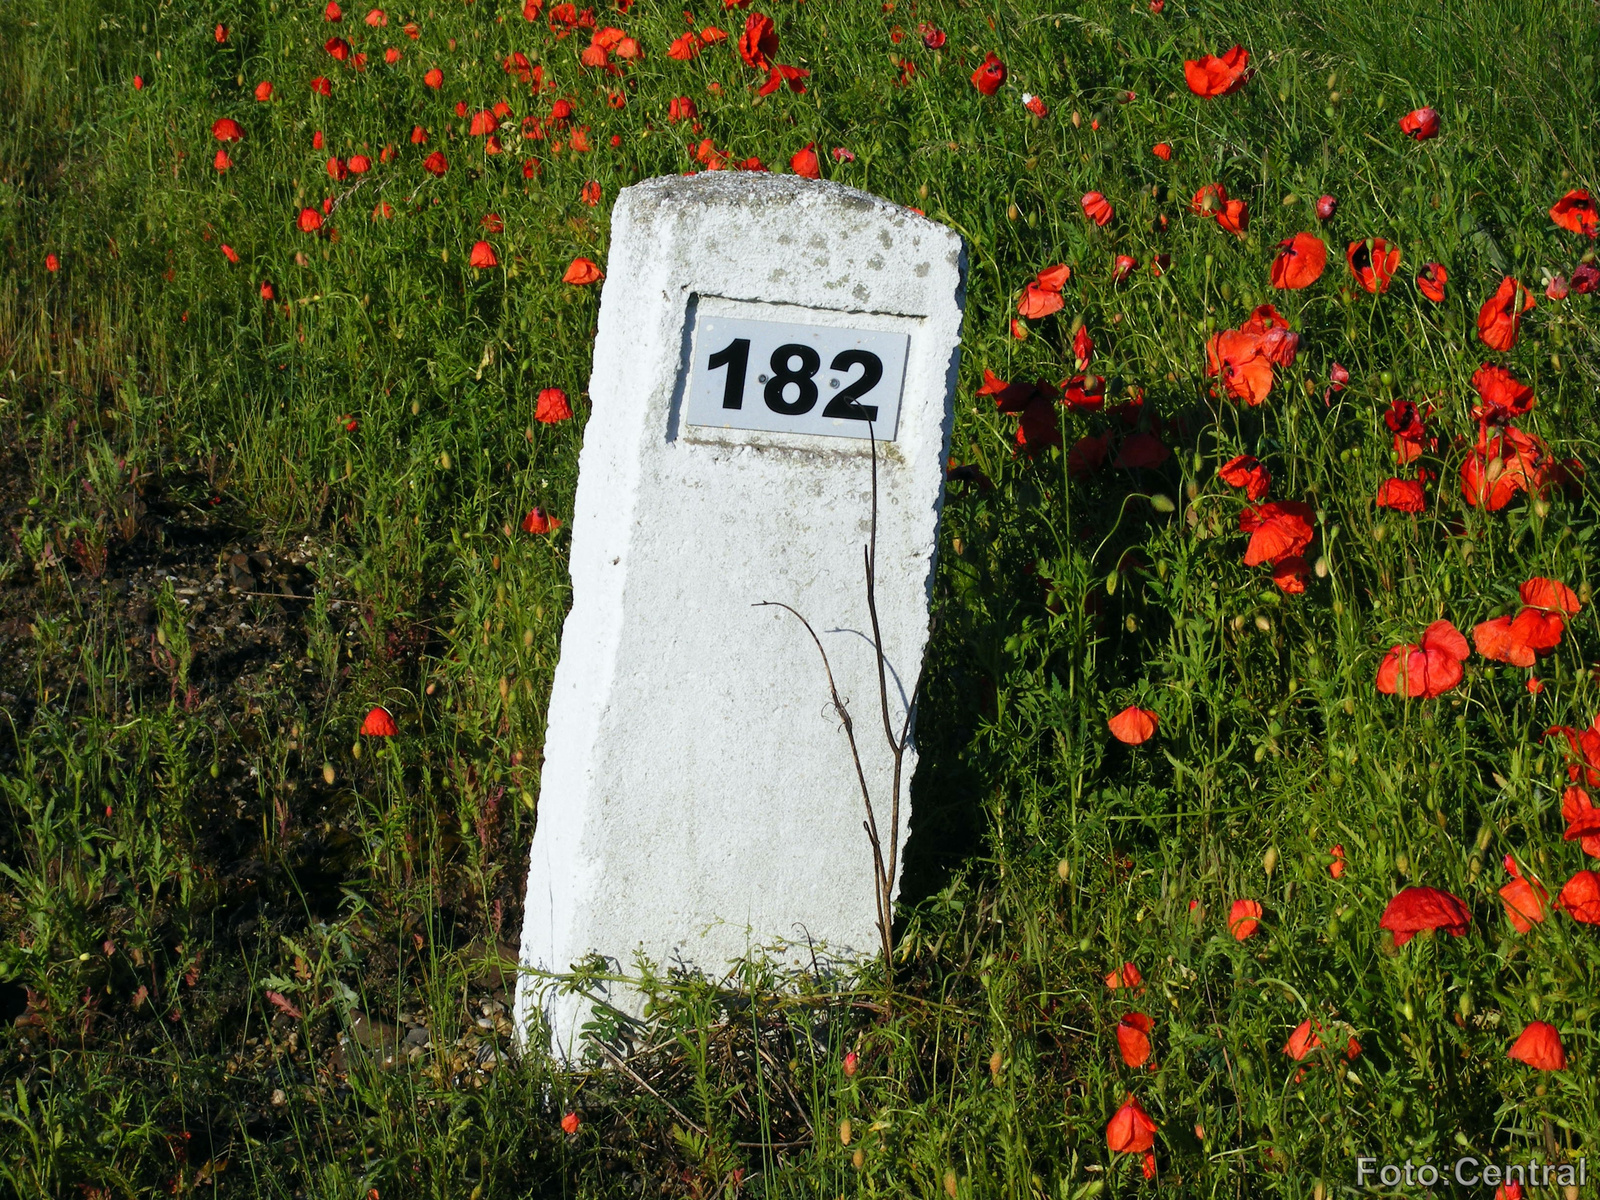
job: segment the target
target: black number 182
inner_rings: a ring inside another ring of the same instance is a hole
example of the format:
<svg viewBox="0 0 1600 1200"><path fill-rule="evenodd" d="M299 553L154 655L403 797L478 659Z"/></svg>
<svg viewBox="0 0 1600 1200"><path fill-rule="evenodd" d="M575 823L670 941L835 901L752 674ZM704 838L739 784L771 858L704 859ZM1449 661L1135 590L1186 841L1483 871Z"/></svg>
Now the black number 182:
<svg viewBox="0 0 1600 1200"><path fill-rule="evenodd" d="M769 410L787 416L799 416L812 411L820 395L815 379L822 360L817 350L807 344L787 343L774 350L769 360L770 372L762 396ZM861 404L859 399L874 389L883 377L883 363L877 355L857 348L839 352L828 365L831 371L842 374L860 366L862 373L839 391L823 410L823 417L871 422L878 418L878 406ZM749 338L737 338L708 358L708 370L727 367L722 404L723 409L742 409L751 343ZM791 399L789 388L795 389Z"/></svg>

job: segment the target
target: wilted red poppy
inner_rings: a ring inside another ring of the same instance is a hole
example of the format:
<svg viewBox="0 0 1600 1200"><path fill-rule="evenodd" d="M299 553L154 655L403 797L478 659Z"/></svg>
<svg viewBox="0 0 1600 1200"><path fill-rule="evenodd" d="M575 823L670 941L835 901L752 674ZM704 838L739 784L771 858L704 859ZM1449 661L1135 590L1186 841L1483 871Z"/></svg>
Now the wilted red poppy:
<svg viewBox="0 0 1600 1200"><path fill-rule="evenodd" d="M442 152L436 150L426 157L422 165L424 170L436 176L442 176L448 171L448 162Z"/></svg>
<svg viewBox="0 0 1600 1200"><path fill-rule="evenodd" d="M1440 130L1440 120L1438 112L1430 107L1422 107L1409 112L1399 120L1399 127L1402 132L1420 142L1437 136Z"/></svg>
<svg viewBox="0 0 1600 1200"><path fill-rule="evenodd" d="M1125 962L1122 966L1105 976L1105 982L1109 990L1131 989L1139 989L1142 984L1142 974L1136 966L1130 962Z"/></svg>
<svg viewBox="0 0 1600 1200"><path fill-rule="evenodd" d="M1241 942L1251 936L1257 931L1263 911L1262 905L1257 901L1250 899L1238 899L1231 904L1228 916L1228 928L1235 940Z"/></svg>
<svg viewBox="0 0 1600 1200"><path fill-rule="evenodd" d="M1557 906L1563 908L1577 921L1589 924L1600 924L1600 876L1593 871L1585 869L1575 873L1563 887L1557 898Z"/></svg>
<svg viewBox="0 0 1600 1200"><path fill-rule="evenodd" d="M1279 243L1281 250L1270 268L1270 277L1273 288L1293 290L1305 288L1315 281L1324 272L1327 256L1326 247L1321 239L1309 233L1301 232Z"/></svg>
<svg viewBox="0 0 1600 1200"><path fill-rule="evenodd" d="M551 517L540 507L536 506L526 514L521 524L521 528L525 532L538 535L554 531L560 528L562 524L561 520Z"/></svg>
<svg viewBox="0 0 1600 1200"><path fill-rule="evenodd" d="M1417 934L1426 930L1442 929L1458 937L1464 935L1470 922L1470 912L1460 899L1449 892L1429 887L1413 886L1404 889L1391 899L1380 919L1379 928L1393 932L1395 947L1402 947Z"/></svg>
<svg viewBox="0 0 1600 1200"><path fill-rule="evenodd" d="M1073 349L1076 366L1079 371L1084 370L1092 359L1094 348L1094 342L1086 327L1080 325L1073 337Z"/></svg>
<svg viewBox="0 0 1600 1200"><path fill-rule="evenodd" d="M1405 480L1397 478L1389 478L1380 483L1375 502L1378 507L1406 513L1420 513L1426 510L1426 501L1423 483L1419 480Z"/></svg>
<svg viewBox="0 0 1600 1200"><path fill-rule="evenodd" d="M424 84L430 88L434 89L438 89L442 88L443 80L443 73L441 69L434 67L425 72L423 79Z"/></svg>
<svg viewBox="0 0 1600 1200"><path fill-rule="evenodd" d="M1085 215L1097 225L1102 227L1108 224L1114 217L1114 209L1110 202L1099 191L1091 191L1083 195L1081 202Z"/></svg>
<svg viewBox="0 0 1600 1200"><path fill-rule="evenodd" d="M1546 918L1548 907L1548 892L1538 882L1524 879L1512 855L1506 854L1503 860L1503 866L1512 877L1511 881L1498 890L1505 906L1508 918L1518 933L1528 933L1534 923L1542 923Z"/></svg>
<svg viewBox="0 0 1600 1200"><path fill-rule="evenodd" d="M1163 161L1170 161L1172 154L1172 147L1168 144L1164 142L1155 144L1152 148L1153 155Z"/></svg>
<svg viewBox="0 0 1600 1200"><path fill-rule="evenodd" d="M313 233L320 229L323 222L323 216L317 209L310 207L303 207L298 214L297 223L298 227L302 232Z"/></svg>
<svg viewBox="0 0 1600 1200"><path fill-rule="evenodd" d="M984 96L993 96L1004 83L1007 77L1007 70L1003 62L992 52L988 52L984 60L970 76L972 84Z"/></svg>
<svg viewBox="0 0 1600 1200"><path fill-rule="evenodd" d="M244 132L241 126L231 118L224 117L218 119L213 123L212 130L213 137L217 140L224 142L234 142L242 140Z"/></svg>
<svg viewBox="0 0 1600 1200"><path fill-rule="evenodd" d="M793 155L790 160L790 168L793 173L804 178L815 180L821 178L819 158L815 152L815 143L811 142Z"/></svg>
<svg viewBox="0 0 1600 1200"><path fill-rule="evenodd" d="M925 47L931 50L939 50L946 44L947 36L943 30L928 22L921 22L917 28Z"/></svg>
<svg viewBox="0 0 1600 1200"><path fill-rule="evenodd" d="M1249 500L1258 501L1265 497L1270 488L1271 478L1270 472L1252 455L1240 455L1219 467L1217 472L1218 478L1230 486L1244 489Z"/></svg>
<svg viewBox="0 0 1600 1200"><path fill-rule="evenodd" d="M566 393L560 388L544 388L538 395L535 418L539 423L552 424L568 420L573 416Z"/></svg>
<svg viewBox="0 0 1600 1200"><path fill-rule="evenodd" d="M1375 686L1380 693L1398 695L1404 698L1434 698L1454 688L1464 679L1463 663L1470 653L1465 637L1445 618L1429 624L1418 644L1395 645L1388 651L1377 672Z"/></svg>
<svg viewBox="0 0 1600 1200"><path fill-rule="evenodd" d="M1309 504L1297 500L1265 503L1241 510L1239 521L1241 532L1251 534L1243 560L1247 567L1276 562L1303 553L1313 538L1315 513Z"/></svg>
<svg viewBox="0 0 1600 1200"><path fill-rule="evenodd" d="M1549 211L1552 221L1560 228L1594 238L1600 230L1600 213L1592 196L1586 189L1574 189L1558 200Z"/></svg>
<svg viewBox="0 0 1600 1200"><path fill-rule="evenodd" d="M1070 277L1071 269L1062 263L1040 271L1032 282L1028 283L1018 304L1018 313L1026 319L1040 319L1060 310L1064 303L1060 295L1061 289Z"/></svg>
<svg viewBox="0 0 1600 1200"><path fill-rule="evenodd" d="M1157 713L1135 706L1128 706L1107 720L1107 726L1114 737L1127 745L1140 745L1155 735L1159 721Z"/></svg>
<svg viewBox="0 0 1600 1200"><path fill-rule="evenodd" d="M1573 268L1570 284L1572 291L1579 295L1585 295L1590 294L1600 289L1600 268L1593 263L1583 262Z"/></svg>
<svg viewBox="0 0 1600 1200"><path fill-rule="evenodd" d="M1510 350L1517 340L1522 314L1532 309L1535 303L1532 293L1513 277L1505 276L1494 294L1480 308L1477 323L1479 338L1492 349L1503 352Z"/></svg>
<svg viewBox="0 0 1600 1200"><path fill-rule="evenodd" d="M1396 459L1403 465L1414 461L1422 455L1425 450L1433 450L1437 440L1427 436L1426 419L1432 412L1431 407L1425 412L1418 409L1413 400L1394 399L1384 415L1385 424L1393 434L1393 448Z"/></svg>
<svg viewBox="0 0 1600 1200"><path fill-rule="evenodd" d="M1121 469L1148 469L1160 466L1171 457L1171 451L1156 434L1149 432L1136 432L1125 437L1119 447L1114 466Z"/></svg>
<svg viewBox="0 0 1600 1200"><path fill-rule="evenodd" d="M1112 434L1108 431L1099 435L1086 435L1078 439L1069 450L1067 460L1068 473L1074 478L1084 478L1099 470L1107 461Z"/></svg>
<svg viewBox="0 0 1600 1200"><path fill-rule="evenodd" d="M1106 1133L1108 1148L1115 1153L1142 1153L1150 1150L1158 1127L1130 1093L1127 1097L1124 1104L1113 1116L1107 1126Z"/></svg>
<svg viewBox="0 0 1600 1200"><path fill-rule="evenodd" d="M1431 262L1424 265L1417 273L1416 280L1419 291L1428 299L1435 303L1442 303L1445 298L1445 291L1448 273L1443 265L1436 262Z"/></svg>
<svg viewBox="0 0 1600 1200"><path fill-rule="evenodd" d="M487 241L479 240L473 245L469 257L469 262L472 267L479 269L485 269L494 267L498 265L498 259L491 245Z"/></svg>
<svg viewBox="0 0 1600 1200"><path fill-rule="evenodd" d="M1331 861L1328 868L1330 876L1336 880L1342 878L1346 870L1345 853L1343 846L1336 844L1330 850Z"/></svg>
<svg viewBox="0 0 1600 1200"><path fill-rule="evenodd" d="M1566 1069L1566 1058L1558 1031L1550 1024L1540 1021L1531 1021L1511 1046L1507 1056L1542 1071L1557 1071Z"/></svg>
<svg viewBox="0 0 1600 1200"><path fill-rule="evenodd" d="M588 285L604 279L603 274L595 263L586 257L580 256L573 259L563 276L563 282L579 286Z"/></svg>
<svg viewBox="0 0 1600 1200"><path fill-rule="evenodd" d="M391 714L382 706L375 706L366 714L359 732L364 736L393 737L398 734L398 727Z"/></svg>
<svg viewBox="0 0 1600 1200"><path fill-rule="evenodd" d="M1399 249L1391 249L1386 241L1379 237L1350 242L1347 249L1347 262L1351 273L1363 289L1374 294L1387 291L1392 278L1399 266L1401 255Z"/></svg>
<svg viewBox="0 0 1600 1200"><path fill-rule="evenodd" d="M1207 54L1198 60L1185 60L1183 65L1186 84L1193 93L1204 98L1213 98L1231 94L1243 87L1247 79L1249 55L1241 45L1235 45L1220 56Z"/></svg>
<svg viewBox="0 0 1600 1200"><path fill-rule="evenodd" d="M1142 1012L1130 1012L1119 1020L1115 1033L1120 1054L1125 1064L1131 1068L1143 1067L1149 1059L1151 1051L1149 1035L1153 1029L1153 1020Z"/></svg>
<svg viewBox="0 0 1600 1200"><path fill-rule="evenodd" d="M391 205L386 201L379 201L374 207L370 218L375 221L381 219L386 220L392 218L394 210Z"/></svg>
<svg viewBox="0 0 1600 1200"><path fill-rule="evenodd" d="M1320 1038L1320 1027L1308 1017L1291 1033L1282 1051L1296 1062L1302 1062L1314 1050L1322 1045Z"/></svg>

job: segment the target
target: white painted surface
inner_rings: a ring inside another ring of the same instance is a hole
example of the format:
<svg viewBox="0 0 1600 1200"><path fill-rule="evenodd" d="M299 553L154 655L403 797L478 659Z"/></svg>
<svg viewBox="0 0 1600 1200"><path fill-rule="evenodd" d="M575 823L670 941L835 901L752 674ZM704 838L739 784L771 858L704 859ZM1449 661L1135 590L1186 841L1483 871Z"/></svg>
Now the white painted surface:
<svg viewBox="0 0 1600 1200"><path fill-rule="evenodd" d="M965 261L959 237L946 228L864 192L789 176L719 173L651 180L621 192L613 218L572 533L573 598L553 687L522 940L524 966L559 973L596 951L631 972L637 955L722 976L731 960L780 939L815 940L838 956L871 955L879 945L863 801L816 649L795 617L757 601L784 601L806 615L822 639L853 715L881 830L887 831L893 768L879 710L861 561L871 512L868 442L835 433L704 427L686 419L691 376L716 347L692 335L715 321L784 323L818 329L816 344L887 347L906 337L894 440L879 445L878 597L895 714L902 715L924 654L939 505L951 422ZM542 1004L558 1055L572 1057L588 1004L525 972L518 994L519 1029ZM631 1014L641 1001L629 988L610 988L605 1001ZM909 801L902 799L901 843L909 820ZM754 358L746 406L757 393Z"/></svg>

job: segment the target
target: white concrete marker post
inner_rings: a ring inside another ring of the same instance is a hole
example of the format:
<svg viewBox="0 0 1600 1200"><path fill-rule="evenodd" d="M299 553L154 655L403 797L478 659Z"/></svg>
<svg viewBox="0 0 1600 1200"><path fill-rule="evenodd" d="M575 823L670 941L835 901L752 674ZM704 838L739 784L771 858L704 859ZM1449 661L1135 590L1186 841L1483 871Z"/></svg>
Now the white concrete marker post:
<svg viewBox="0 0 1600 1200"><path fill-rule="evenodd" d="M627 974L641 953L663 970L682 965L718 977L749 950L793 940L840 958L877 951L873 863L860 787L816 647L799 620L762 600L789 604L816 628L852 717L887 854L893 761L883 730L862 563L872 505L868 421L878 440L877 601L889 677L891 717L899 728L922 664L957 362L966 257L957 234L904 208L850 188L800 178L733 172L654 179L622 191L613 218L572 530L573 599L552 691L522 939L523 966L561 974L596 952ZM591 1003L525 971L516 996L520 1030L542 1005L558 1056L574 1058ZM596 995L624 1012L638 1013L639 993L613 986ZM898 846L905 842L914 752L905 761Z"/></svg>

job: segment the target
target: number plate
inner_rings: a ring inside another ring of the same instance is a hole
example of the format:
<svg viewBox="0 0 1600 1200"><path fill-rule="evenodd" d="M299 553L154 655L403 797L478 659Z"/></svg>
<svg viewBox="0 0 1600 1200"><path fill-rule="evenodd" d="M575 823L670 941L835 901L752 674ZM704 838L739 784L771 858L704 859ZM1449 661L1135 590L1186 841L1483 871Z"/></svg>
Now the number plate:
<svg viewBox="0 0 1600 1200"><path fill-rule="evenodd" d="M703 315L697 316L686 398L687 425L868 439L891 441L895 439L909 343L906 333Z"/></svg>

